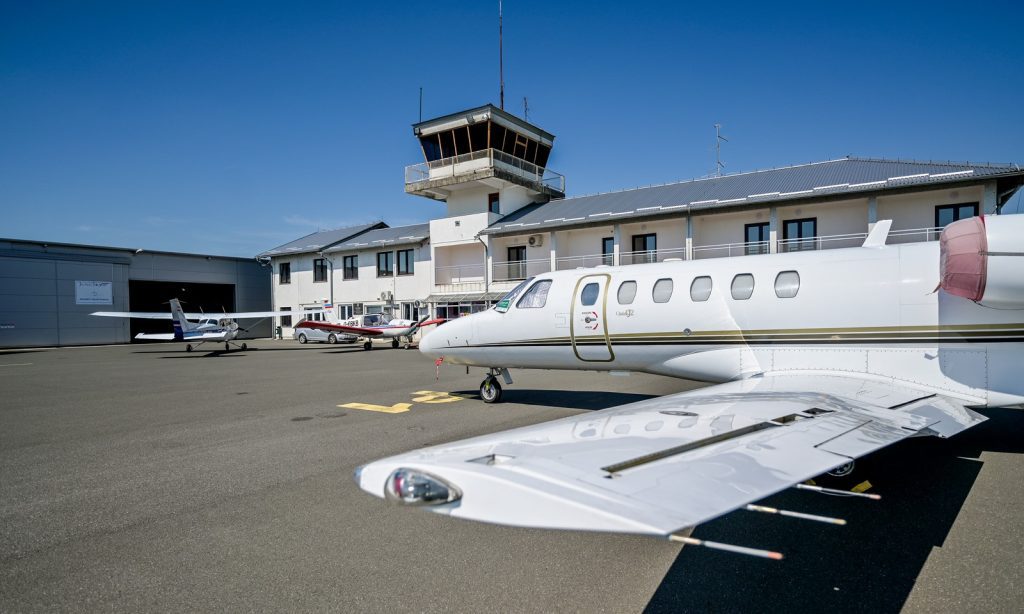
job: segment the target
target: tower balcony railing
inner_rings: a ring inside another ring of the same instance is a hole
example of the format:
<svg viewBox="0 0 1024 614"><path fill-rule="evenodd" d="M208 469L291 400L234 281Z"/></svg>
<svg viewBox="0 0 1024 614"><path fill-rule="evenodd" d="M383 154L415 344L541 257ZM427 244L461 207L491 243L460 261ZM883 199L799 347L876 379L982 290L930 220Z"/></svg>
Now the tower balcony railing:
<svg viewBox="0 0 1024 614"><path fill-rule="evenodd" d="M498 150L492 148L427 162L407 166L405 170L405 182L407 190L415 189L417 185L465 176L484 170L500 170L520 178L529 183L563 194L565 189L565 179L563 175Z"/></svg>
<svg viewBox="0 0 1024 614"><path fill-rule="evenodd" d="M551 262L549 257L542 259L518 260L492 263L492 280L496 282L513 281L520 281L533 276L551 271Z"/></svg>

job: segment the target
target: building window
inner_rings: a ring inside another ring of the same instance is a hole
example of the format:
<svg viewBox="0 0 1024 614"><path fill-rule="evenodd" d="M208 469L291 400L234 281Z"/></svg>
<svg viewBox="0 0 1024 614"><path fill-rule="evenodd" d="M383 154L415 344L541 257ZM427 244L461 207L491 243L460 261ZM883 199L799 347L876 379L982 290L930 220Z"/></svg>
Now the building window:
<svg viewBox="0 0 1024 614"><path fill-rule="evenodd" d="M358 255L343 256L343 280L353 280L358 279Z"/></svg>
<svg viewBox="0 0 1024 614"><path fill-rule="evenodd" d="M552 283L552 280L541 280L534 284L520 299L517 303L517 308L543 308L546 304L548 293Z"/></svg>
<svg viewBox="0 0 1024 614"><path fill-rule="evenodd" d="M674 285L673 280L668 278L664 278L658 280L655 284L652 291L652 298L655 303L668 303L673 293Z"/></svg>
<svg viewBox="0 0 1024 614"><path fill-rule="evenodd" d="M765 254L769 253L769 247L768 243L770 234L770 224L767 222L762 223L746 224L744 233L745 247L745 255Z"/></svg>
<svg viewBox="0 0 1024 614"><path fill-rule="evenodd" d="M775 281L775 292L778 298L794 298L798 293L800 285L800 278L798 272L794 271L783 271L778 274Z"/></svg>
<svg viewBox="0 0 1024 614"><path fill-rule="evenodd" d="M507 248L507 254L508 280L524 279L526 276L526 246L513 246Z"/></svg>
<svg viewBox="0 0 1024 614"><path fill-rule="evenodd" d="M788 220L783 223L783 237L784 241L783 245L784 251L790 252L797 251L813 250L816 248L817 226L817 222L816 218L807 218L803 219Z"/></svg>
<svg viewBox="0 0 1024 614"><path fill-rule="evenodd" d="M389 251L390 252L383 252L377 253L377 277L390 277L394 275L393 260L393 253Z"/></svg>
<svg viewBox="0 0 1024 614"><path fill-rule="evenodd" d="M602 264L607 265L614 265L614 237L607 237L602 239Z"/></svg>
<svg viewBox="0 0 1024 614"><path fill-rule="evenodd" d="M414 250L411 249L397 251L397 275L412 275L414 272Z"/></svg>
<svg viewBox="0 0 1024 614"><path fill-rule="evenodd" d="M492 193L488 195L488 210L490 213L499 214L500 204L499 202L500 198L499 193Z"/></svg>
<svg viewBox="0 0 1024 614"><path fill-rule="evenodd" d="M754 287L754 277L750 274L739 274L734 277L731 287L731 293L734 300L746 300L751 297Z"/></svg>
<svg viewBox="0 0 1024 614"><path fill-rule="evenodd" d="M649 233L651 234L633 235L632 238L633 263L652 263L657 261L656 233Z"/></svg>
<svg viewBox="0 0 1024 614"><path fill-rule="evenodd" d="M292 327L292 318L291 314L286 316L280 316L280 326L285 327ZM291 311L291 307L280 307L280 311Z"/></svg>
<svg viewBox="0 0 1024 614"><path fill-rule="evenodd" d="M326 259L315 259L313 262L314 282L327 282L327 266Z"/></svg>
<svg viewBox="0 0 1024 614"><path fill-rule="evenodd" d="M694 279L691 284L690 291L691 300L695 302L703 302L708 300L712 291L713 285L711 277L707 276L702 276Z"/></svg>
<svg viewBox="0 0 1024 614"><path fill-rule="evenodd" d="M290 263L279 263L279 284L290 284Z"/></svg>
<svg viewBox="0 0 1024 614"><path fill-rule="evenodd" d="M624 281L619 287L617 294L617 299L619 304L624 305L632 304L635 298L637 290L637 283L634 281Z"/></svg>
<svg viewBox="0 0 1024 614"><path fill-rule="evenodd" d="M959 203L961 204L943 205L935 207L935 227L943 228L953 222L960 220L978 216L979 212L979 203Z"/></svg>

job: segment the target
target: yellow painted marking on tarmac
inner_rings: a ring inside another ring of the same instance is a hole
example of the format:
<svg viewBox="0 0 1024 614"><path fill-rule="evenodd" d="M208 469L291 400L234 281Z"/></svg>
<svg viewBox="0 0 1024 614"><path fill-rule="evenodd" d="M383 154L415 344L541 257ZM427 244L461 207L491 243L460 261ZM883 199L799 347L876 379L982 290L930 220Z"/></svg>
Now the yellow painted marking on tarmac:
<svg viewBox="0 0 1024 614"><path fill-rule="evenodd" d="M865 492L871 488L872 488L872 484L866 480L849 489L853 492L857 493L861 493Z"/></svg>
<svg viewBox="0 0 1024 614"><path fill-rule="evenodd" d="M29 366L33 364L34 363L9 363L7 364L0 364L0 367L25 366Z"/></svg>
<svg viewBox="0 0 1024 614"><path fill-rule="evenodd" d="M348 403L337 405L341 408L357 409L377 412L394 414L407 412L412 407L411 403L397 403L391 406L386 406L363 403Z"/></svg>
<svg viewBox="0 0 1024 614"><path fill-rule="evenodd" d="M421 396L415 396L411 399L416 403L436 404L456 402L470 397L453 393L443 392L439 392L423 390L412 394Z"/></svg>

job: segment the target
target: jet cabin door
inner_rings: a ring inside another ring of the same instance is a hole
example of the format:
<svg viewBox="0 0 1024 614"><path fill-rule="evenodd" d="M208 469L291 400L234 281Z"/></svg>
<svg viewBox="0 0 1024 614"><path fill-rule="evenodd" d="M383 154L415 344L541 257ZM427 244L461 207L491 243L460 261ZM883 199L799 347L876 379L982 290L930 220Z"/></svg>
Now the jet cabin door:
<svg viewBox="0 0 1024 614"><path fill-rule="evenodd" d="M584 276L577 281L572 298L570 325L570 334L573 350L578 359L585 362L611 362L614 358L607 326L607 295L610 282L610 274L593 274Z"/></svg>

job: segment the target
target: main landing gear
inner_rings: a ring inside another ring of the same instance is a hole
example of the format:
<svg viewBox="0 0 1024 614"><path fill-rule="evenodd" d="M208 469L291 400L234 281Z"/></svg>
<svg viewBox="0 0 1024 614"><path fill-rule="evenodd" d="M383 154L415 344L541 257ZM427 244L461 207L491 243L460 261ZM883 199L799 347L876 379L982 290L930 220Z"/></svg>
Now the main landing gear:
<svg viewBox="0 0 1024 614"><path fill-rule="evenodd" d="M500 402L502 395L502 387L498 380L498 375L500 375L505 384L510 385L513 383L510 375L506 368L491 368L488 374L482 382L479 389L481 399L486 403L490 404Z"/></svg>
<svg viewBox="0 0 1024 614"><path fill-rule="evenodd" d="M398 349L400 345L400 342L398 337L394 337L392 340L391 344L393 349Z"/></svg>
<svg viewBox="0 0 1024 614"><path fill-rule="evenodd" d="M373 345L371 340L366 340L363 344L363 349L368 351L373 349Z"/></svg>
<svg viewBox="0 0 1024 614"><path fill-rule="evenodd" d="M231 346L233 345L239 349L243 351L248 350L247 344L243 342L244 343L239 344L231 342L224 342L224 348L225 352L231 351ZM194 345L192 344L186 344L186 352L191 352L197 348L205 343L205 341L202 341Z"/></svg>

